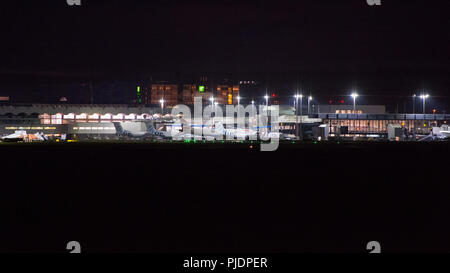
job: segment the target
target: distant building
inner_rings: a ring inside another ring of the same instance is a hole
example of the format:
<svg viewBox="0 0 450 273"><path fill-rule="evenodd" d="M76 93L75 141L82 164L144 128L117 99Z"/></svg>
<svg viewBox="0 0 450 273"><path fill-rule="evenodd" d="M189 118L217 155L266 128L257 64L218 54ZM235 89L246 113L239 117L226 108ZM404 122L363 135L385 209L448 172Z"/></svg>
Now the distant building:
<svg viewBox="0 0 450 273"><path fill-rule="evenodd" d="M353 114L354 110L353 105L341 104L343 105L318 105L318 112L321 113L344 114ZM386 106L384 105L360 105L356 104L356 114L386 114Z"/></svg>
<svg viewBox="0 0 450 273"><path fill-rule="evenodd" d="M193 103L194 94L197 92L197 86L194 84L183 84L182 95L182 103L188 105L194 104Z"/></svg>
<svg viewBox="0 0 450 273"><path fill-rule="evenodd" d="M144 84L139 84L136 88L136 95L134 100L133 101L134 104L147 105L151 103L150 99L151 97L150 98L151 91L150 93L151 85L147 83L142 83Z"/></svg>
<svg viewBox="0 0 450 273"><path fill-rule="evenodd" d="M192 105L194 102L194 98L197 97L202 97L204 103L208 103L206 102L209 101L212 96L211 92L209 92L208 84L204 84L200 83L201 84L183 84L182 99L182 103L188 105Z"/></svg>
<svg viewBox="0 0 450 273"><path fill-rule="evenodd" d="M178 96L178 86L177 84L167 83L153 83L151 86L151 97L150 104L160 104L160 100L163 99L166 106L174 106L178 104L179 103Z"/></svg>
<svg viewBox="0 0 450 273"><path fill-rule="evenodd" d="M233 104L237 104L237 98L239 95L239 85L218 85L216 89L216 98L218 103L221 104L226 104L230 105Z"/></svg>
<svg viewBox="0 0 450 273"><path fill-rule="evenodd" d="M0 104L4 104L2 105L10 103L10 97L8 96L0 96Z"/></svg>

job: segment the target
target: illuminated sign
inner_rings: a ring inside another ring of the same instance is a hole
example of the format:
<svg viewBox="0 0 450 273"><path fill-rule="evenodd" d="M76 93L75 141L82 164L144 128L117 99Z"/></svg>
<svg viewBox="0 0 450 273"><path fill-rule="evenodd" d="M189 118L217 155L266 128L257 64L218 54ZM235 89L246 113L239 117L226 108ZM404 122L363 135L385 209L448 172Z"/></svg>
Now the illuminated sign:
<svg viewBox="0 0 450 273"><path fill-rule="evenodd" d="M203 85L199 86L199 90L198 88L199 92L205 92L205 86L204 87Z"/></svg>
<svg viewBox="0 0 450 273"><path fill-rule="evenodd" d="M140 86L137 86L137 95L138 103L141 103L142 101L141 94L141 90Z"/></svg>

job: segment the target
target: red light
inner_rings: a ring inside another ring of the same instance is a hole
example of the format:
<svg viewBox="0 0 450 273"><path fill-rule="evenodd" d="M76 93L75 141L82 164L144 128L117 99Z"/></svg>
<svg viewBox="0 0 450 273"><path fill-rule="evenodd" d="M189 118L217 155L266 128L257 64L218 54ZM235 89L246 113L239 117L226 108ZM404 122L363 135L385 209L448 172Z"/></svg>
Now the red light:
<svg viewBox="0 0 450 273"><path fill-rule="evenodd" d="M272 97L275 97L276 96L274 92L272 95Z"/></svg>
<svg viewBox="0 0 450 273"><path fill-rule="evenodd" d="M334 102L331 100L329 100L329 103L332 104Z"/></svg>
<svg viewBox="0 0 450 273"><path fill-rule="evenodd" d="M341 104L344 104L346 102L343 100L341 100Z"/></svg>

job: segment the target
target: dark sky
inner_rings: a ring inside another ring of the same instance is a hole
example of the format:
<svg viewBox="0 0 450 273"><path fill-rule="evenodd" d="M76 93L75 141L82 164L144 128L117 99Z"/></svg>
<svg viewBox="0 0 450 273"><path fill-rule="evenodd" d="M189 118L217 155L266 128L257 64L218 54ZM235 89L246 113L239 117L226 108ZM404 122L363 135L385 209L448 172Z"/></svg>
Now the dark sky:
<svg viewBox="0 0 450 273"><path fill-rule="evenodd" d="M82 7L68 7L65 0L26 1L17 0L2 4L0 11L0 78L3 85L37 85L39 81L56 82L74 82L88 80L118 80L146 78L152 75L167 79L174 75L221 74L237 79L253 78L267 82L270 87L287 94L294 88L299 77L301 87L322 95L345 94L353 87L368 95L409 96L414 90L427 89L437 96L449 96L450 48L450 1L412 0L382 0L382 7L367 6L366 0L246 1L154 1L114 0L104 1L82 0Z"/></svg>

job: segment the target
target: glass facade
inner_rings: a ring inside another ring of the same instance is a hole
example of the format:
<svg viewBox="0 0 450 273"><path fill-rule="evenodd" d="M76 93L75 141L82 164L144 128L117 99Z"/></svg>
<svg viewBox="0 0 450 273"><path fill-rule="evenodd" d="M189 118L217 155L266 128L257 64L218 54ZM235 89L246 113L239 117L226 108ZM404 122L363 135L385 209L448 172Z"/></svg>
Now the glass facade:
<svg viewBox="0 0 450 273"><path fill-rule="evenodd" d="M324 123L328 123L330 126L330 133L335 134L337 133L339 127L348 127L347 134L387 134L387 129L389 124L396 125L400 125L401 127L406 129L409 133L413 133L415 128L416 134L417 132L424 133L429 133L430 128L433 126L438 126L436 121L429 122L431 121L407 120L354 120L344 119L342 120L324 120Z"/></svg>

